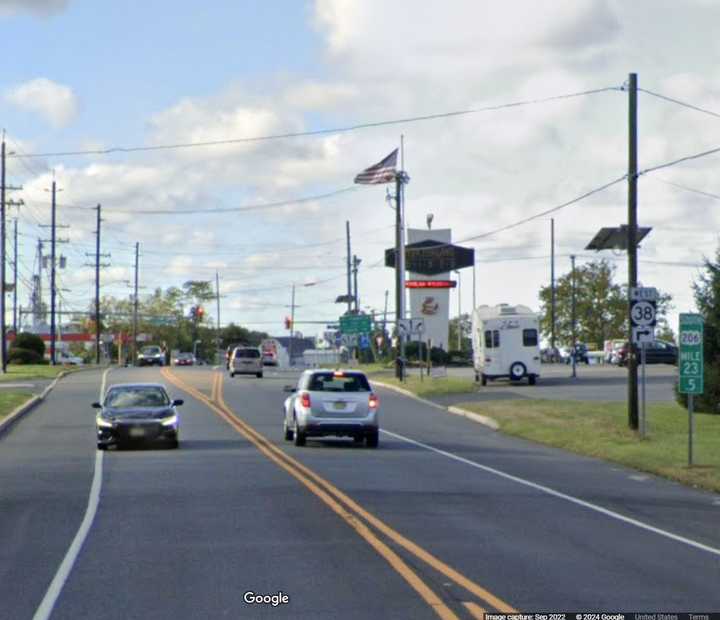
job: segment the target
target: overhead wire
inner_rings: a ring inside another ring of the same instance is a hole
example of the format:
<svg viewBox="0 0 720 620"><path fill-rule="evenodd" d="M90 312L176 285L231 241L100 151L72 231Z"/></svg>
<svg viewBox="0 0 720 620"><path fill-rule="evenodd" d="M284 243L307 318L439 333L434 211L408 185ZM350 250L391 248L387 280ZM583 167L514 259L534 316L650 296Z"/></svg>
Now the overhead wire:
<svg viewBox="0 0 720 620"><path fill-rule="evenodd" d="M720 118L720 113L703 108L690 103L686 102L643 88L637 88L638 91L675 104L718 118Z"/></svg>
<svg viewBox="0 0 720 620"><path fill-rule="evenodd" d="M381 121L365 122L339 127L257 136L231 138L227 139L166 144L124 147L118 146L101 149L94 149L23 154L24 158L55 157L93 155L105 155L117 153L130 153L218 146L233 144L251 143L302 137L344 133L364 129L455 117L543 103L614 91L623 91L621 86L611 86L582 91L500 104L479 107L462 110L415 116Z"/></svg>

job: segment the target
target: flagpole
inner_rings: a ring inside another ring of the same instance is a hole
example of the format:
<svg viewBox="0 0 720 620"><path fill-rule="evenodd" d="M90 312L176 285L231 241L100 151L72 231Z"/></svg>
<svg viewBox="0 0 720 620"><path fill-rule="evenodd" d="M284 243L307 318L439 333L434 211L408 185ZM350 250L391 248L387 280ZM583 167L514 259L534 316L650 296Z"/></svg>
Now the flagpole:
<svg viewBox="0 0 720 620"><path fill-rule="evenodd" d="M404 135L400 136L400 169L396 175L396 197L397 251L396 270L397 292L397 312L396 316L398 329L398 353L397 372L398 378L402 381L404 377L405 355L405 333L399 327L402 320L406 318L405 299L405 273L404 206L404 184L405 180L404 165Z"/></svg>

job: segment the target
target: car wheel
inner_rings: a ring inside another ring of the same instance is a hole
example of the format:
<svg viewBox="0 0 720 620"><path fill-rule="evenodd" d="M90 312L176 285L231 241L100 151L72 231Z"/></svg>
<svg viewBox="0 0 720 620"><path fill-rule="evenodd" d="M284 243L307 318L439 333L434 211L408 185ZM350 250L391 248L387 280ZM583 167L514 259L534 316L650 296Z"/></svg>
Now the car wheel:
<svg viewBox="0 0 720 620"><path fill-rule="evenodd" d="M285 420L283 425L284 429L284 439L287 441L292 441L294 437L294 431L289 428L287 424L287 420Z"/></svg>
<svg viewBox="0 0 720 620"><path fill-rule="evenodd" d="M257 373L256 372L256 377L259 378L263 378L263 373L261 372Z"/></svg>
<svg viewBox="0 0 720 620"><path fill-rule="evenodd" d="M107 450L107 444L102 443L98 443L97 445L97 449L100 450L104 451Z"/></svg>
<svg viewBox="0 0 720 620"><path fill-rule="evenodd" d="M511 380L516 381L521 380L526 374L526 369L525 365L520 362L514 362L511 366L509 371Z"/></svg>
<svg viewBox="0 0 720 620"><path fill-rule="evenodd" d="M536 385L537 376L535 375L529 375L528 379L529 385L533 386Z"/></svg>
<svg viewBox="0 0 720 620"><path fill-rule="evenodd" d="M170 441L169 448L172 449L177 449L179 446L179 440L177 439Z"/></svg>
<svg viewBox="0 0 720 620"><path fill-rule="evenodd" d="M484 374L482 374L481 377L481 385L483 386L487 386L487 376Z"/></svg>
<svg viewBox="0 0 720 620"><path fill-rule="evenodd" d="M235 374L234 372L230 372L230 377L233 378L234 378Z"/></svg>
<svg viewBox="0 0 720 620"><path fill-rule="evenodd" d="M371 433L366 436L366 444L368 448L377 448L379 443L379 431L374 431L376 432Z"/></svg>
<svg viewBox="0 0 720 620"><path fill-rule="evenodd" d="M300 429L296 426L294 433L294 446L304 446L306 443L306 433Z"/></svg>
<svg viewBox="0 0 720 620"><path fill-rule="evenodd" d="M364 437L363 435L356 435L354 436L353 437L353 442L356 444L361 444L363 443L365 438Z"/></svg>

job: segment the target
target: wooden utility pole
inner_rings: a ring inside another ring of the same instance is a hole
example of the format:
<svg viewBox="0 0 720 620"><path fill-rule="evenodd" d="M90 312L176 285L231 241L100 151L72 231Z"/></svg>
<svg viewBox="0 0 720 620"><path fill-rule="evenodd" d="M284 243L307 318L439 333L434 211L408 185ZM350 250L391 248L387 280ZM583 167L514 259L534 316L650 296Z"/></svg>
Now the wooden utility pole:
<svg viewBox="0 0 720 620"><path fill-rule="evenodd" d="M638 389L637 348L633 342L630 291L637 286L637 185L638 167L637 130L637 74L630 72L628 82L629 104L629 112L628 123L629 129L628 160L628 237L627 241L628 263L628 331L629 353L627 361L628 373L628 425L632 429L637 431L639 424Z"/></svg>
<svg viewBox="0 0 720 620"><path fill-rule="evenodd" d="M139 271L139 242L136 242L135 247L134 285L134 295L133 318L133 329L132 354L132 364L135 365L137 358L138 314L139 296L138 297Z"/></svg>

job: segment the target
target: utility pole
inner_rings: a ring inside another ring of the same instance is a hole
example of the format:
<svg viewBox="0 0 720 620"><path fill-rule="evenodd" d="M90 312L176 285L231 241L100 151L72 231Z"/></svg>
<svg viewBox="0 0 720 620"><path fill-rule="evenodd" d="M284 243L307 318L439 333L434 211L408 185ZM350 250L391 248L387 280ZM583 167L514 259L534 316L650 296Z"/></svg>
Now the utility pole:
<svg viewBox="0 0 720 620"><path fill-rule="evenodd" d="M51 341L50 346L50 361L53 366L56 362L56 319L55 314L56 292L56 193L56 183L53 179L52 186L51 223L51 316L50 337Z"/></svg>
<svg viewBox="0 0 720 620"><path fill-rule="evenodd" d="M218 342L218 349L220 346L220 331L221 325L220 302L219 277L218 271L216 271L216 298L217 320L217 328L218 332L217 336Z"/></svg>
<svg viewBox="0 0 720 620"><path fill-rule="evenodd" d="M100 348L101 326L100 297L100 273L101 267L109 267L109 264L101 264L101 257L110 257L110 254L101 254L101 224L102 220L101 213L101 205L99 204L94 208L97 212L96 221L96 244L95 261L94 265L95 269L95 329L96 363L100 365Z"/></svg>
<svg viewBox="0 0 720 620"><path fill-rule="evenodd" d="M17 320L18 316L17 296L18 278L18 221L16 217L14 220L14 253L13 276L13 330L17 338L18 326Z"/></svg>
<svg viewBox="0 0 720 620"><path fill-rule="evenodd" d="M355 314L359 314L359 304L358 281L358 268L361 262L361 260L354 254L352 258L354 289L354 308Z"/></svg>
<svg viewBox="0 0 720 620"><path fill-rule="evenodd" d="M139 296L138 292L139 276L139 242L136 242L135 247L134 285L134 295L133 318L133 331L132 354L132 364L135 365L137 358L137 347L138 313Z"/></svg>
<svg viewBox="0 0 720 620"><path fill-rule="evenodd" d="M292 369L293 348L294 334L294 327L295 305L295 284L292 285L291 302L291 309L290 330L290 334L288 351L289 357L289 364Z"/></svg>
<svg viewBox="0 0 720 620"><path fill-rule="evenodd" d="M460 351L462 350L462 324L461 301L461 274L459 270L455 272L458 276L458 288L457 286L458 294L458 323L457 327L458 339L458 346L457 350Z"/></svg>
<svg viewBox="0 0 720 620"><path fill-rule="evenodd" d="M630 295L630 291L637 286L637 178L638 174L637 115L637 74L630 72L628 82L629 104L629 114L628 121L629 129L628 160L628 243L627 247L628 257L628 338L629 345L628 365L628 424L631 429L637 430L639 425L638 394L637 348L633 341Z"/></svg>
<svg viewBox="0 0 720 620"><path fill-rule="evenodd" d="M6 313L6 283L5 278L6 270L6 209L9 204L6 200L6 191L21 190L21 187L6 186L6 151L5 132L3 129L2 136L2 140L0 152L0 265L0 348L1 366L3 374L7 372L7 329L5 311ZM12 203L17 205L22 203Z"/></svg>
<svg viewBox="0 0 720 620"><path fill-rule="evenodd" d="M398 342L396 357L396 375L402 381L404 377L405 340L400 328L400 324L405 318L405 258L403 216L403 204L404 184L408 182L409 178L403 169L404 149L404 139L401 135L401 168L396 174L396 194L395 198L396 208L396 258L395 262L396 276L396 327Z"/></svg>
<svg viewBox="0 0 720 620"><path fill-rule="evenodd" d="M555 276L555 238L554 217L551 220L551 349L554 362L556 338L556 299Z"/></svg>
<svg viewBox="0 0 720 620"><path fill-rule="evenodd" d="M350 314L352 310L352 291L351 268L351 247L350 226L350 222L346 220L346 235L347 255L346 259L347 279L347 314Z"/></svg>
<svg viewBox="0 0 720 620"><path fill-rule="evenodd" d="M386 289L385 294L384 310L383 317L383 337L385 338L387 332L386 331L387 318L388 306L389 290Z"/></svg>
<svg viewBox="0 0 720 620"><path fill-rule="evenodd" d="M575 255L570 255L571 263L572 292L571 311L572 335L572 348L571 352L572 370L572 377L576 379L576 301L576 286Z"/></svg>

